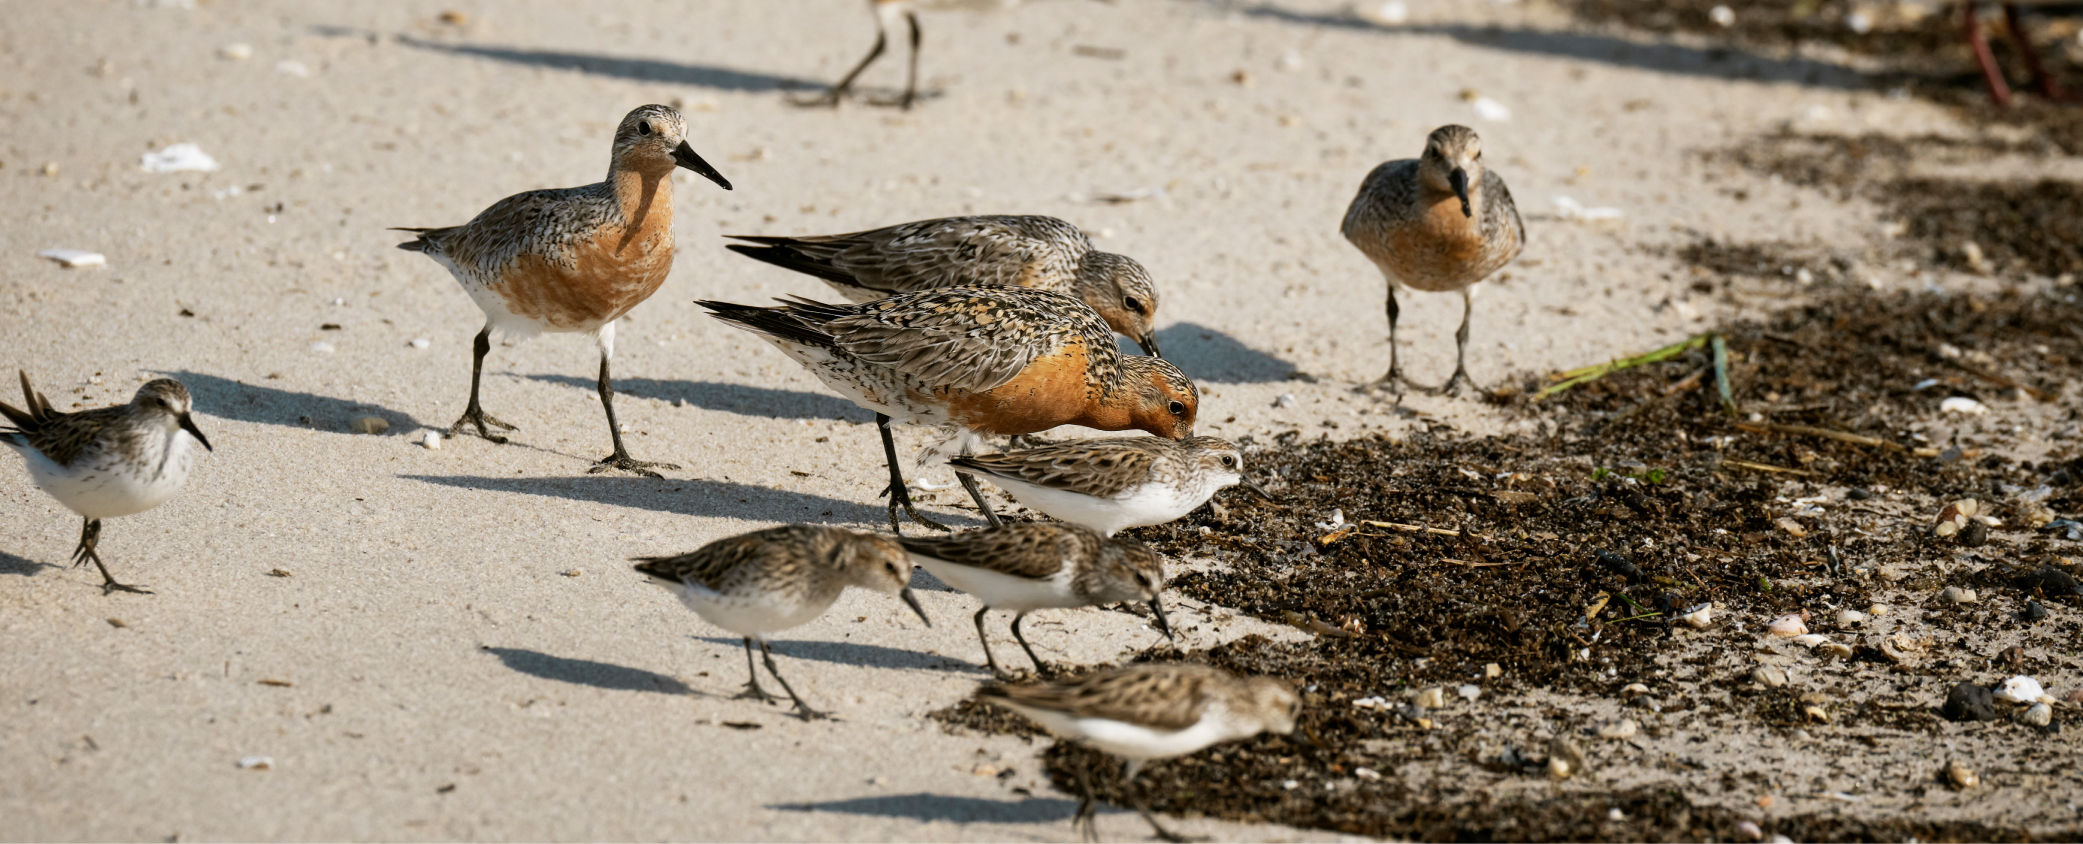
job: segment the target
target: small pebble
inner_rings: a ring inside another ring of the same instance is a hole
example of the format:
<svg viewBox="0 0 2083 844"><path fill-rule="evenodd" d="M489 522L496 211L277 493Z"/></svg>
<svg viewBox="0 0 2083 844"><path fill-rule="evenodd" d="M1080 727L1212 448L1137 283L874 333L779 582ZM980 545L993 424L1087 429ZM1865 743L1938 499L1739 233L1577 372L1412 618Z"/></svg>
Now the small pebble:
<svg viewBox="0 0 2083 844"><path fill-rule="evenodd" d="M1636 735L1639 730L1638 724L1631 719L1623 719L1604 725L1598 729L1598 735L1602 738L1613 740L1620 740L1630 738Z"/></svg>
<svg viewBox="0 0 2083 844"><path fill-rule="evenodd" d="M309 347L310 351L318 353L331 353L335 352L335 348L332 343L325 341L313 341Z"/></svg>
<svg viewBox="0 0 2083 844"><path fill-rule="evenodd" d="M1626 815L1619 807L1610 807L1607 816L1610 821L1618 822L1626 820Z"/></svg>
<svg viewBox="0 0 2083 844"><path fill-rule="evenodd" d="M1739 832L1751 839L1753 841L1759 841L1763 839L1764 835L1760 827L1754 822L1745 820L1737 823L1736 828ZM1719 9L1724 9L1727 7L1716 7Z"/></svg>
<svg viewBox="0 0 2083 844"><path fill-rule="evenodd" d="M1273 404L1274 408L1278 409L1291 407L1295 405L1297 401L1294 395L1290 393L1282 393L1276 399Z"/></svg>
<svg viewBox="0 0 2083 844"><path fill-rule="evenodd" d="M1870 500L1873 496L1873 493L1866 489L1857 487L1849 489L1845 497L1849 500L1856 501Z"/></svg>
<svg viewBox="0 0 2083 844"><path fill-rule="evenodd" d="M1998 716L1995 710L1991 693L1989 689L1971 681L1963 681L1953 686L1940 712L1947 719L1958 722L1996 720Z"/></svg>
<svg viewBox="0 0 2083 844"><path fill-rule="evenodd" d="M1356 767L1353 774L1360 779L1372 781L1378 781L1382 779L1382 775L1378 772L1370 768L1364 767Z"/></svg>
<svg viewBox="0 0 2083 844"><path fill-rule="evenodd" d="M1484 669L1484 675L1485 679L1494 679L1500 677L1503 673L1502 667L1496 663L1488 663Z"/></svg>
<svg viewBox="0 0 2083 844"><path fill-rule="evenodd" d="M1882 579L1891 582L1898 582L1904 579L1908 576L1906 572L1897 566L1891 565L1883 565L1876 570L1876 574Z"/></svg>
<svg viewBox="0 0 2083 844"><path fill-rule="evenodd" d="M1979 785L1979 776L1974 770L1959 762L1952 762L1946 767L1945 774L1946 780L1954 787L1962 790L1973 789Z"/></svg>
<svg viewBox="0 0 2083 844"><path fill-rule="evenodd" d="M415 338L408 342L412 348L425 350L431 346L431 341L426 338Z"/></svg>
<svg viewBox="0 0 2083 844"><path fill-rule="evenodd" d="M2047 703L2036 703L2023 711L2018 717L2019 722L2036 727L2046 727L2051 723L2052 715L2052 708Z"/></svg>
<svg viewBox="0 0 2083 844"><path fill-rule="evenodd" d="M1417 706L1427 709L1437 709L1442 708L1446 705L1444 687L1431 687L1418 692L1414 701Z"/></svg>
<svg viewBox="0 0 2083 844"><path fill-rule="evenodd" d="M1866 620L1867 614L1852 609L1843 609L1837 613L1835 619L1837 624L1841 626L1853 626L1861 623Z"/></svg>
<svg viewBox="0 0 2083 844"><path fill-rule="evenodd" d="M1941 412L1971 415L1982 415L1988 412L1988 407L1979 401L1964 397L1950 397L1941 402Z"/></svg>
<svg viewBox="0 0 2083 844"><path fill-rule="evenodd" d="M1642 695L1647 694L1651 691L1649 687L1641 683L1630 683L1622 689L1622 697L1630 699Z"/></svg>
<svg viewBox="0 0 2083 844"><path fill-rule="evenodd" d="M1480 687L1472 684L1462 684L1457 689L1457 694L1471 703L1474 703L1479 697L1481 693Z"/></svg>
<svg viewBox="0 0 2083 844"><path fill-rule="evenodd" d="M583 569L575 568L560 572L561 575L566 577L573 578L581 577L584 573Z"/></svg>
<svg viewBox="0 0 2083 844"><path fill-rule="evenodd" d="M240 61L248 59L253 55L253 49L250 45L243 43L234 43L221 48L218 52L220 57L227 60Z"/></svg>
<svg viewBox="0 0 2083 844"><path fill-rule="evenodd" d="M353 419L350 423L349 427L352 431L363 434L378 435L385 433L390 429L390 423L381 417L366 416Z"/></svg>
<svg viewBox="0 0 2083 844"><path fill-rule="evenodd" d="M1727 28L1735 25L1736 17L1734 12L1728 5L1715 5L1709 12L1710 21L1720 27Z"/></svg>
<svg viewBox="0 0 2083 844"><path fill-rule="evenodd" d="M2024 618L2029 621L2036 621L2044 619L2050 614L2048 610L2036 600L2029 600L2023 615Z"/></svg>
<svg viewBox="0 0 2083 844"><path fill-rule="evenodd" d="M1867 613L1872 616L1876 617L1885 616L1891 611L1890 607L1884 604L1875 603L1869 606Z"/></svg>
<svg viewBox="0 0 2083 844"><path fill-rule="evenodd" d="M1954 604L1968 604L1975 603L1979 598L1974 590L1955 586L1948 586L1939 596L1942 601Z"/></svg>
<svg viewBox="0 0 2083 844"><path fill-rule="evenodd" d="M1690 608L1683 614L1679 616L1679 620L1696 629L1704 629L1712 623L1712 603L1696 605Z"/></svg>
<svg viewBox="0 0 2083 844"><path fill-rule="evenodd" d="M1548 750L1549 754L1547 765L1549 776L1558 779L1564 779L1585 772L1587 768L1583 751L1577 744L1566 737L1559 736L1551 740Z"/></svg>
<svg viewBox="0 0 2083 844"><path fill-rule="evenodd" d="M427 431L423 439L423 443L424 447L430 450L439 450L442 446L442 436L439 432L431 431Z"/></svg>
<svg viewBox="0 0 2083 844"><path fill-rule="evenodd" d="M311 72L308 66L302 62L294 60L282 60L275 65L275 71L299 78L308 78Z"/></svg>
<svg viewBox="0 0 2083 844"><path fill-rule="evenodd" d="M1753 681L1769 688L1784 688L1790 680L1784 670L1775 666L1759 666L1752 671L1750 676Z"/></svg>
<svg viewBox="0 0 2083 844"><path fill-rule="evenodd" d="M1800 614L1789 614L1780 617L1769 623L1767 628L1771 635L1782 638L1790 638L1803 635L1809 632L1804 620Z"/></svg>

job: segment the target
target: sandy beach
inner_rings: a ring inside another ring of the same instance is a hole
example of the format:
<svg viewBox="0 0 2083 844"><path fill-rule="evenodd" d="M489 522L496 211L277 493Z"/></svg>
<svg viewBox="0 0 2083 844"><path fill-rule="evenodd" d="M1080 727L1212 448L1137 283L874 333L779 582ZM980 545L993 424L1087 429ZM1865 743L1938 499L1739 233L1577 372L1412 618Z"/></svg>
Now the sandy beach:
<svg viewBox="0 0 2083 844"><path fill-rule="evenodd" d="M821 283L727 253L721 234L824 234L964 213L1053 214L1145 264L1161 286L1161 347L1202 389L1200 434L1347 438L1438 425L1483 435L1533 425L1480 402L1413 394L1396 410L1349 389L1387 367L1381 276L1337 231L1358 180L1379 161L1416 156L1433 126L1468 123L1525 213L1531 245L1477 298L1469 369L1488 386L1672 343L1722 319L1783 303L1698 294L1672 248L1698 239L1862 243L1880 222L1867 200L1833 199L1698 154L1785 126L1832 131L1953 132L1953 116L1925 100L1887 97L1838 64L1761 56L1736 74L1681 41L1636 47L1579 30L1548 5L1414 0L1402 26L1366 24L1337 2L1037 1L1007 10L925 9L924 100L910 112L853 101L834 111L790 105L850 68L873 39L873 18L857 0L439 3L12 1L0 48L0 367L24 369L61 410L117 404L152 376L182 380L216 449L170 504L107 524L100 547L116 576L157 594L102 596L92 570L67 565L80 523L5 456L0 463L0 840L1072 840L1075 797L1053 788L1035 757L1048 742L952 733L923 716L961 701L985 678L965 596L918 576L930 630L895 600L853 591L821 619L776 639L790 681L840 720L802 724L779 707L729 699L743 681L740 644L631 571L628 557L680 553L725 536L793 520L884 531L882 454L871 419L767 344L709 318L694 299L836 298ZM572 334L493 346L482 401L519 430L505 447L466 437L424 447L462 411L479 311L435 262L396 249L394 226L456 225L507 194L599 180L616 120L645 102L679 106L696 149L736 185L729 193L685 172L675 181L677 264L663 289L619 326L615 401L635 457L681 464L663 480L585 472L610 447L593 387L595 347ZM1112 662L1162 641L1139 617L1091 610L1038 613L1027 629L1045 658L1076 664ZM1405 294L1403 363L1415 381L1438 384L1452 369L1457 296ZM1172 611L1182 648L1307 633L1185 601ZM1222 840L1326 840L1320 831L1182 818L1181 830ZM144 173L140 155L193 142L220 170ZM902 85L901 50L862 78L876 98ZM106 266L68 269L37 254L54 247L103 253ZM925 498L945 520L980 524L957 490ZM1099 822L1109 838L1145 834L1134 814L1108 809ZM1558 198L1621 211L1617 220L1572 220ZM1922 284L1880 268L1871 283L1889 290ZM363 416L389 423L379 436L350 429ZM1479 117L1476 96L1510 112Z"/></svg>

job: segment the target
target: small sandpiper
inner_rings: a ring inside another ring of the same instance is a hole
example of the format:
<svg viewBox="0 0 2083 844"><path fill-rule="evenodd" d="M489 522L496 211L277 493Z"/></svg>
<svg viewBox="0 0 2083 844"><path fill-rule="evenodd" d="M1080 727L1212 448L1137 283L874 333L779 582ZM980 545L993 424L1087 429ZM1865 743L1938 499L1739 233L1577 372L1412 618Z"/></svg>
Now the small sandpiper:
<svg viewBox="0 0 2083 844"><path fill-rule="evenodd" d="M1302 703L1289 682L1271 677L1241 677L1210 667L1179 664L1143 664L1099 671L1065 683L1038 682L1009 685L988 683L976 693L978 698L1022 714L1063 739L1079 742L1126 760L1125 779L1132 780L1144 762L1190 754L1217 743L1247 738L1269 731L1286 736L1295 730ZM1084 792L1073 822L1083 826L1087 840L1098 840L1090 784L1081 768L1078 775ZM1145 806L1136 809L1162 839L1177 842L1188 840L1161 826Z"/></svg>
<svg viewBox="0 0 2083 844"><path fill-rule="evenodd" d="M878 32L876 40L870 52L838 83L817 98L797 103L801 105L835 106L849 93L856 78L885 51L889 33L901 18L909 25L910 59L905 90L899 103L901 108L909 110L915 102L919 50L922 36L916 12L914 0L869 0L875 16Z"/></svg>
<svg viewBox="0 0 2083 844"><path fill-rule="evenodd" d="M1055 608L1075 608L1134 601L1149 606L1157 629L1169 638L1173 636L1160 599L1166 580L1160 556L1144 544L1133 539L1110 539L1078 526L1043 523L1016 523L930 539L903 537L898 540L913 561L951 586L978 598L983 604L973 618L990 670L999 677L1010 676L995 660L984 627L985 616L992 608L1015 611L1011 631L1039 672L1047 673L1048 666L1036 655L1022 633L1021 623L1032 610Z"/></svg>
<svg viewBox="0 0 2083 844"><path fill-rule="evenodd" d="M1465 311L1458 329L1456 370L1440 390L1450 394L1463 385L1474 386L1464 366L1474 285L1519 256L1526 240L1524 227L1503 179L1482 164L1480 137L1466 126L1448 125L1431 132L1421 158L1385 162L1369 173L1344 217L1341 233L1378 267L1389 283L1386 309L1390 331L1390 368L1374 385L1400 394L1404 380L1396 351L1397 286L1428 292L1460 291Z"/></svg>
<svg viewBox="0 0 2083 844"><path fill-rule="evenodd" d="M811 720L828 716L809 707L778 672L768 640L768 635L812 621L832 605L848 585L900 597L930 628L931 623L909 586L913 565L903 549L892 538L828 527L788 525L721 539L682 556L637 558L636 570L676 593L683 603L704 619L743 638L748 664L748 686L740 696L771 702L776 700L758 684L753 652L755 639L769 673L785 688L800 718Z"/></svg>
<svg viewBox="0 0 2083 844"><path fill-rule="evenodd" d="M1154 315L1159 301L1154 282L1145 268L1131 257L1095 250L1088 236L1067 221L1045 216L968 216L920 221L849 234L797 237L730 236L757 245L731 244L727 248L759 260L820 278L855 304L920 290L959 286L1012 286L1051 290L1083 300L1117 332L1136 341L1148 355L1161 356L1154 337Z"/></svg>
<svg viewBox="0 0 2083 844"><path fill-rule="evenodd" d="M847 307L794 298L775 308L700 301L720 319L764 337L846 398L876 413L890 473L889 519L894 532L900 506L914 521L943 530L948 528L920 515L908 496L889 426L892 421L950 426L953 435L921 456L921 464L971 452L978 435L1024 435L1071 423L1102 430L1138 429L1174 440L1191 436L1198 406L1198 389L1175 365L1155 357L1122 355L1110 330L1087 305L1062 293L1016 287L958 287L920 291ZM1000 523L971 476L957 474L990 524Z"/></svg>
<svg viewBox="0 0 2083 844"><path fill-rule="evenodd" d="M1215 437L1194 437L1177 441L1153 437L1127 437L1053 443L999 454L955 457L949 462L956 471L982 475L1024 504L1059 520L1081 525L1110 537L1124 528L1170 523L1202 506L1218 491L1238 484L1270 502L1273 496L1244 475L1242 454L1233 444Z"/></svg>
<svg viewBox="0 0 2083 844"><path fill-rule="evenodd" d="M0 402L0 413L13 427L0 428L0 441L22 455L36 486L85 519L73 560L76 566L91 560L104 576L103 590L150 594L149 590L115 581L97 552L102 520L140 513L164 503L184 486L199 456L193 446L214 450L191 417L192 398L183 384L171 379L154 379L141 386L129 404L68 413L58 411L32 387L25 371L19 373L27 409Z"/></svg>
<svg viewBox="0 0 2083 844"><path fill-rule="evenodd" d="M682 115L667 105L645 105L624 116L615 134L607 181L581 187L531 191L502 199L461 227L394 229L418 233L417 239L399 245L399 249L426 254L447 268L489 319L474 341L471 393L466 410L448 432L453 436L472 424L480 437L496 443L507 442L487 428L516 429L482 411L478 398L482 367L494 331L521 338L547 333L593 333L601 354L597 388L610 430L614 453L593 465L591 472L619 469L660 478L651 468L678 469L675 464L637 462L627 453L613 409L609 367L617 320L651 296L667 279L674 257L672 173L677 166L690 169L729 191L731 184L692 149Z"/></svg>

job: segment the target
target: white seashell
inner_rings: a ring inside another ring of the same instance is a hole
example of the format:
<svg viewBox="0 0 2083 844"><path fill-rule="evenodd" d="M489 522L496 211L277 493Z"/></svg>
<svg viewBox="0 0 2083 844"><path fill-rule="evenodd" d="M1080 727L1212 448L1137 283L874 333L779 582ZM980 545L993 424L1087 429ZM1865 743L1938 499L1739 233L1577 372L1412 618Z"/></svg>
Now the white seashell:
<svg viewBox="0 0 2083 844"><path fill-rule="evenodd" d="M1462 684L1457 689L1457 694L1471 703L1474 703L1479 697L1481 693L1480 687L1472 684Z"/></svg>
<svg viewBox="0 0 2083 844"><path fill-rule="evenodd" d="M1273 407L1277 409L1281 409L1291 407L1295 405L1297 401L1295 397L1290 393L1282 393L1274 400Z"/></svg>
<svg viewBox="0 0 2083 844"><path fill-rule="evenodd" d="M1511 111L1506 106L1494 99L1487 97L1477 97L1472 104L1477 116L1484 120L1495 122L1504 122L1511 119Z"/></svg>
<svg viewBox="0 0 2083 844"><path fill-rule="evenodd" d="M1736 21L1735 12L1727 5L1717 5L1712 8L1709 13L1710 20L1716 25L1724 28L1733 26ZM1762 837L1761 834L1755 837Z"/></svg>
<svg viewBox="0 0 2083 844"><path fill-rule="evenodd" d="M1832 656L1840 658L1849 658L1855 651L1848 645L1837 642L1825 642L1814 648L1815 652L1828 656Z"/></svg>
<svg viewBox="0 0 2083 844"><path fill-rule="evenodd" d="M1972 789L1979 785L1979 776L1974 770L1959 762L1953 762L1948 765L1945 772L1946 779L1958 789Z"/></svg>
<svg viewBox="0 0 2083 844"><path fill-rule="evenodd" d="M50 259L68 268L75 268L91 266L106 266L106 257L100 253L68 249L48 249L38 253L39 257Z"/></svg>
<svg viewBox="0 0 2083 844"><path fill-rule="evenodd" d="M2021 705L2034 703L2040 699L2045 693L2040 684L2032 677L2020 675L2008 679L1994 691L1994 697L2007 702Z"/></svg>
<svg viewBox="0 0 2083 844"><path fill-rule="evenodd" d="M1809 633L1805 623L1799 614L1788 614L1774 620L1768 624L1767 629L1773 636L1784 638L1799 636Z"/></svg>
<svg viewBox="0 0 2083 844"><path fill-rule="evenodd" d="M1821 634L1808 633L1799 635L1792 637L1792 641L1796 644L1812 648L1822 644L1828 641L1827 637Z"/></svg>
<svg viewBox="0 0 2083 844"><path fill-rule="evenodd" d="M1842 609L1836 615L1836 623L1841 626L1849 626L1856 625L1866 620L1867 614L1852 609Z"/></svg>
<svg viewBox="0 0 2083 844"><path fill-rule="evenodd" d="M1884 604L1875 603L1868 608L1867 613L1872 616L1878 617L1887 615L1891 611L1890 607Z"/></svg>
<svg viewBox="0 0 2083 844"><path fill-rule="evenodd" d="M1988 412L1988 407L1979 401L1964 397L1951 397L1942 401L1940 408L1942 412L1958 413L1970 415L1982 415Z"/></svg>
<svg viewBox="0 0 2083 844"><path fill-rule="evenodd" d="M1631 719L1623 719L1601 726L1598 730L1598 735L1602 738L1616 740L1628 739L1636 735L1639 730L1638 724Z"/></svg>
<svg viewBox="0 0 2083 844"><path fill-rule="evenodd" d="M1679 616L1679 620L1696 629L1702 629L1712 624L1712 603L1702 604L1689 608L1683 615Z"/></svg>
<svg viewBox="0 0 2083 844"><path fill-rule="evenodd" d="M1488 663L1484 669L1484 675L1485 679L1494 679L1502 676L1503 672L1501 665L1494 663Z"/></svg>
<svg viewBox="0 0 2083 844"><path fill-rule="evenodd" d="M439 432L433 431L427 431L423 439L423 443L424 447L430 450L439 450L442 446L442 436Z"/></svg>
<svg viewBox="0 0 2083 844"><path fill-rule="evenodd" d="M1975 603L1978 599L1977 593L1973 590L1955 586L1948 586L1940 595L1941 600L1956 604L1966 604Z"/></svg>
<svg viewBox="0 0 2083 844"><path fill-rule="evenodd" d="M1752 680L1768 688L1781 688L1786 686L1790 680L1784 670L1774 666L1760 666L1752 671L1750 676Z"/></svg>
<svg viewBox="0 0 2083 844"><path fill-rule="evenodd" d="M1745 820L1737 823L1736 827L1738 831L1749 837L1752 841L1760 841L1764 837L1761 828L1754 822ZM1727 7L1716 7L1717 10L1725 11ZM1733 20L1733 14L1730 19Z"/></svg>
<svg viewBox="0 0 2083 844"><path fill-rule="evenodd" d="M1437 709L1442 708L1446 705L1444 687L1431 687L1416 693L1415 704L1420 707L1427 709Z"/></svg>
<svg viewBox="0 0 2083 844"><path fill-rule="evenodd" d="M1377 5L1363 3L1355 10L1355 14L1362 19L1378 25L1389 26L1399 25L1408 21L1409 13L1406 3L1399 0L1388 0Z"/></svg>
<svg viewBox="0 0 2083 844"><path fill-rule="evenodd" d="M313 341L309 347L310 351L321 353L332 353L336 350L332 343L325 341Z"/></svg>
<svg viewBox="0 0 2083 844"><path fill-rule="evenodd" d="M294 60L282 60L275 65L275 70L286 75L302 78L308 78L311 72L308 66L302 62Z"/></svg>
<svg viewBox="0 0 2083 844"><path fill-rule="evenodd" d="M222 48L218 51L220 58L237 61L249 59L253 53L253 49L250 45L243 43L233 43Z"/></svg>
<svg viewBox="0 0 2083 844"><path fill-rule="evenodd" d="M2051 707L2045 703L2035 703L2020 714L2017 719L2023 723L2037 727L2046 727L2051 723L2052 713Z"/></svg>
<svg viewBox="0 0 2083 844"><path fill-rule="evenodd" d="M274 762L271 756L257 755L241 757L237 764L240 769L257 770L271 770Z"/></svg>
<svg viewBox="0 0 2083 844"><path fill-rule="evenodd" d="M221 168L219 163L193 143L178 143L166 147L156 152L148 152L141 156L141 169L146 172L161 173L193 171L215 171Z"/></svg>
<svg viewBox="0 0 2083 844"><path fill-rule="evenodd" d="M1622 696L1625 698L1631 698L1650 693L1650 689L1646 685L1639 683L1631 683L1622 689Z"/></svg>
<svg viewBox="0 0 2083 844"><path fill-rule="evenodd" d="M1366 767L1356 767L1354 770L1354 775L1363 780L1378 781L1382 779L1382 775L1378 772Z"/></svg>
<svg viewBox="0 0 2083 844"><path fill-rule="evenodd" d="M426 338L415 338L408 343L412 348L425 350L431 346L431 341Z"/></svg>

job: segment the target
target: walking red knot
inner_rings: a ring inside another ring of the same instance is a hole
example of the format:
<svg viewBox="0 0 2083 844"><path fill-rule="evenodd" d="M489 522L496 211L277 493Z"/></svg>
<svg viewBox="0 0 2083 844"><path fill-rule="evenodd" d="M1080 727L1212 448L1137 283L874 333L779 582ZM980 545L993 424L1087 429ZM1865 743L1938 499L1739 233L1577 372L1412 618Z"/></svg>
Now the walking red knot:
<svg viewBox="0 0 2083 844"><path fill-rule="evenodd" d="M1269 493L1243 475L1243 455L1233 444L1215 437L1194 437L1177 441L1151 437L1124 437L1056 443L998 454L956 457L949 462L957 471L982 475L1025 505L1058 519L1087 527L1109 537L1125 528L1169 523L1201 507L1219 490L1240 484L1267 501L1273 500Z"/></svg>
<svg viewBox="0 0 2083 844"><path fill-rule="evenodd" d="M959 286L1007 286L1051 290L1083 300L1117 332L1136 341L1148 355L1161 356L1154 338L1154 316L1159 299L1149 272L1133 258L1095 250L1089 238L1075 226L1054 217L1000 215L932 219L848 234L799 237L729 236L758 245L732 244L727 248L753 258L822 279L853 302L859 303L920 290Z"/></svg>
<svg viewBox="0 0 2083 844"><path fill-rule="evenodd" d="M1145 604L1152 612L1156 629L1170 639L1173 635L1160 598L1166 579L1160 556L1138 540L1109 538L1080 526L1046 523L1015 523L942 537L897 539L913 560L947 584L979 599L983 605L973 617L989 670L1001 678L1009 675L995 660L984 629L984 617L992 608L1016 612L1010 630L1039 673L1048 674L1048 667L1034 652L1021 630L1021 623L1032 610L1085 607L1129 601Z"/></svg>
<svg viewBox="0 0 2083 844"><path fill-rule="evenodd" d="M910 110L916 99L917 67L921 36L914 0L869 0L877 25L877 38L869 53L838 83L817 98L805 101L797 101L799 105L822 106L836 106L849 93L856 78L886 50L889 32L901 18L909 25L910 60L907 71L906 87L899 103L902 109Z"/></svg>
<svg viewBox="0 0 2083 844"><path fill-rule="evenodd" d="M542 333L592 333L602 353L597 386L611 433L613 453L592 466L591 472L621 469L659 478L649 467L677 469L675 464L637 462L627 453L613 409L609 369L616 321L652 295L668 277L674 257L672 171L683 166L730 190L731 184L691 148L683 116L667 105L645 105L624 116L615 134L607 181L581 187L531 191L502 199L464 225L444 228L398 228L420 235L398 248L426 254L447 268L486 315L488 321L475 338L470 403L449 434L474 424L480 437L496 443L507 442L486 428L516 429L484 412L478 402L482 367L494 331L523 338Z"/></svg>
<svg viewBox="0 0 2083 844"><path fill-rule="evenodd" d="M36 486L85 519L73 560L76 566L92 560L104 577L104 594L117 590L150 595L149 590L115 581L97 551L102 520L140 513L166 502L185 485L198 457L193 445L214 451L191 417L191 395L179 381L161 378L143 384L128 404L70 413L56 411L45 397L34 390L25 372L18 372L27 407L21 410L0 401L0 414L13 426L0 428L0 442L20 453Z"/></svg>
<svg viewBox="0 0 2083 844"><path fill-rule="evenodd" d="M1385 162L1369 173L1345 215L1341 232L1382 271L1388 283L1386 310L1390 329L1390 368L1374 385L1399 393L1404 380L1397 355L1398 285L1423 292L1460 291L1465 306L1458 332L1456 370L1440 391L1452 394L1461 385L1475 386L1464 368L1473 286L1519 256L1525 241L1524 227L1503 179L1482 164L1480 138L1468 127L1448 124L1431 132L1421 158Z"/></svg>
<svg viewBox="0 0 2083 844"><path fill-rule="evenodd" d="M752 656L755 639L770 675L780 682L804 720L827 717L807 705L777 671L767 636L809 622L828 610L848 585L899 597L930 627L930 620L909 587L913 563L892 538L829 527L788 525L721 539L689 553L671 557L638 557L635 569L677 594L683 604L711 623L742 636L746 651L749 677L746 690L737 697L771 702L775 699L759 686Z"/></svg>
<svg viewBox="0 0 2083 844"><path fill-rule="evenodd" d="M985 684L975 695L982 700L1020 713L1056 735L1126 760L1124 780L1132 780L1145 762L1190 754L1217 743L1251 737L1263 732L1290 735L1296 728L1302 702L1288 682L1273 677L1240 677L1211 667L1182 664L1142 664L1100 671L1063 683ZM1083 827L1087 841L1097 841L1094 799L1086 770L1076 769L1083 794L1073 822ZM1164 841L1189 841L1160 825L1146 807L1136 809Z"/></svg>
<svg viewBox="0 0 2083 844"><path fill-rule="evenodd" d="M1175 440L1191 436L1198 406L1198 389L1176 366L1159 358L1121 355L1112 334L1091 309L1065 294L1017 287L955 287L909 293L858 305L831 305L804 299L784 300L777 308L699 301L720 319L766 338L841 395L876 413L890 473L890 522L895 531L899 507L920 524L948 529L918 513L906 490L889 427L892 421L950 426L952 436L921 454L921 465L970 451L979 435L1014 436L1072 424L1103 430L1137 429ZM999 522L971 477L957 475L992 525Z"/></svg>

